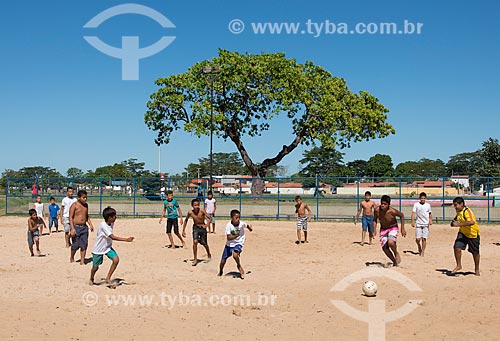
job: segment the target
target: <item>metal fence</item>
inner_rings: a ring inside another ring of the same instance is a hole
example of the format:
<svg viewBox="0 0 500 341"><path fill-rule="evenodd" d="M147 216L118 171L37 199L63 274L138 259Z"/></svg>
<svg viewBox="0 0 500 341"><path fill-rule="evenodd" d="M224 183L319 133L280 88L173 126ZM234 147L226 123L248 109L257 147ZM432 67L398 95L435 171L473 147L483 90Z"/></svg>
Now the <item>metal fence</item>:
<svg viewBox="0 0 500 341"><path fill-rule="evenodd" d="M300 195L305 203L311 208L314 220L353 220L366 191L372 192L372 198L378 205L380 197L384 194L389 195L392 199L391 205L404 213L406 218L410 218L413 204L418 201L419 192L427 192L427 200L432 206L433 218L435 222L449 221L456 215L451 203L454 197L463 196L467 206L471 207L480 222L500 222L500 192L496 192L493 188L500 185L500 178L491 177L475 178L450 178L444 177L429 179L410 177L388 178L355 178L351 177L307 178L268 178L264 180L264 192L260 195L253 195L251 190L256 180L248 177L215 176L212 188L217 204L217 217L228 218L231 209L239 209L245 219L293 219L295 211L295 196ZM49 204L49 198L53 197L59 205L66 194L66 186L72 186L76 192L81 189L87 190L89 211L92 216L99 216L103 209L108 206L115 208L120 216L137 217L159 216L162 211L165 190L173 190L175 198L179 203L184 214L191 208L191 202L193 198L205 199L210 186L207 179L169 178L162 179L156 178L84 178L80 179L62 178L5 178L5 214L10 215L26 214L32 206L37 194L41 195L46 211Z"/></svg>

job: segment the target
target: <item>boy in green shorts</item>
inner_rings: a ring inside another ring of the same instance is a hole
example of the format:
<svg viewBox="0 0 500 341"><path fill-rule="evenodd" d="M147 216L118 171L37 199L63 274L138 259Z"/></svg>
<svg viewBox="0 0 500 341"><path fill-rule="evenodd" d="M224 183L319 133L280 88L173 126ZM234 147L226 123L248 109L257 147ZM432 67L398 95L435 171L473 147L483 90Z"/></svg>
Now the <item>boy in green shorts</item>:
<svg viewBox="0 0 500 341"><path fill-rule="evenodd" d="M103 261L104 254L112 261L112 263L105 281L106 285L111 288L115 288L115 285L111 282L111 277L118 265L119 261L119 257L112 247L112 240L120 241L133 242L134 237L125 238L114 235L113 232L114 223L117 218L115 209L108 207L104 209L102 213L104 220L98 227L94 248L92 255L93 266L91 272L89 284L92 285L96 284L94 280L95 275Z"/></svg>

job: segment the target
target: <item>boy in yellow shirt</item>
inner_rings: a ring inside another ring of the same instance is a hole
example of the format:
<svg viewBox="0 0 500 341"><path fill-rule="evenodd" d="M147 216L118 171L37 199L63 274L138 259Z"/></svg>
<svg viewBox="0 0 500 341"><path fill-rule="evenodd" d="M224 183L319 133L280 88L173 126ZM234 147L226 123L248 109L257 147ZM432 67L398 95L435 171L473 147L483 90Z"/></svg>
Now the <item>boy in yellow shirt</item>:
<svg viewBox="0 0 500 341"><path fill-rule="evenodd" d="M475 275L479 277L480 273L479 269L480 257L479 249L480 243L480 230L474 214L470 208L466 207L463 197L456 197L453 201L453 205L457 213L450 226L460 227L454 246L454 252L456 263L456 267L451 272L453 275L462 269L461 258L462 252L468 245L468 250L473 256L475 267Z"/></svg>

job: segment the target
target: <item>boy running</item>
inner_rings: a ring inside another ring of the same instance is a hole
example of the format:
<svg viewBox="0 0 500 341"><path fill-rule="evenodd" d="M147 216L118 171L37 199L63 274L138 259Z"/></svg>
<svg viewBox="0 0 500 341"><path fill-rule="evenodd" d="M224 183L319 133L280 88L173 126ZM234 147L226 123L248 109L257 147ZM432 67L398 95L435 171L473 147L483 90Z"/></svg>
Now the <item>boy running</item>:
<svg viewBox="0 0 500 341"><path fill-rule="evenodd" d="M220 263L218 276L222 276L224 267L227 259L232 256L236 263L238 270L240 273L240 278L244 279L245 272L240 262L240 257L245 241L245 229L246 227L249 231L253 231L252 226L240 220L240 212L237 210L232 210L230 214L231 216L231 220L226 226L226 235L227 239Z"/></svg>
<svg viewBox="0 0 500 341"><path fill-rule="evenodd" d="M356 224L362 211L362 235L361 246L364 246L365 242L366 232L369 231L369 245L372 245L372 240L374 235L373 222L373 216L376 206L375 202L371 200L371 191L365 191L364 201L360 203L360 207L356 215L355 219L354 224Z"/></svg>
<svg viewBox="0 0 500 341"><path fill-rule="evenodd" d="M426 203L426 192L421 192L419 196L420 201L414 204L411 216L411 221L412 227L416 227L416 242L418 247L418 251L419 255L423 257L425 252L426 244L426 239L428 238L429 230L430 225L432 225L432 215L430 203ZM416 218L416 224L415 221L415 216Z"/></svg>
<svg viewBox="0 0 500 341"><path fill-rule="evenodd" d="M199 262L197 255L197 249L198 243L204 246L207 252L208 260L211 260L211 255L207 240L207 232L206 227L211 223L211 219L204 209L200 209L200 201L196 198L191 201L192 210L188 212L184 221L182 235L184 237L186 237L185 228L190 217L193 221L193 253L194 257L193 259L192 266L196 266ZM208 219L208 224L204 223Z"/></svg>
<svg viewBox="0 0 500 341"><path fill-rule="evenodd" d="M307 229L308 221L310 221L312 212L306 203L303 202L301 196L297 195L295 198L295 212L294 216L296 216L297 220L297 239L296 244L304 243L308 243L307 236ZM304 239L302 242L302 230L304 233Z"/></svg>
<svg viewBox="0 0 500 341"><path fill-rule="evenodd" d="M88 213L87 194L86 190L79 190L77 194L77 201L71 205L69 214L70 226L71 226L70 233L72 240L70 258L70 262L74 262L74 257L77 250L80 249L80 265L84 265L86 252L88 245L88 229L87 222L90 226L90 230L93 231L94 229Z"/></svg>
<svg viewBox="0 0 500 341"><path fill-rule="evenodd" d="M396 243L399 229L396 217L399 217L401 221L401 234L406 238L406 231L404 227L404 214L390 206L391 197L384 195L382 197L380 206L375 209L374 220L374 237L377 233L377 221L380 221L380 241L384 252L392 262L393 266L398 266L401 262L401 258L398 252Z"/></svg>
<svg viewBox="0 0 500 341"><path fill-rule="evenodd" d="M39 235L40 237L39 228L39 218L35 209L30 209L29 212L30 217L28 220L28 224L27 239L29 247L30 252L32 257L34 256L33 247L34 244L36 244L36 248L37 254L39 257L41 254L39 247Z"/></svg>
<svg viewBox="0 0 500 341"><path fill-rule="evenodd" d="M89 285L93 285L96 284L94 279L95 275L103 261L104 255L106 255L112 262L105 281L106 285L111 288L117 287L112 283L111 278L119 263L119 258L112 246L113 240L119 241L132 242L135 237L130 237L126 238L117 236L113 234L114 224L117 218L115 209L108 207L103 210L102 214L104 219L105 220L98 225L92 258L93 266L91 270Z"/></svg>
<svg viewBox="0 0 500 341"><path fill-rule="evenodd" d="M454 244L454 252L456 263L456 267L451 272L453 275L462 269L461 258L462 252L468 245L468 251L472 254L475 266L475 275L480 276L479 266L480 260L480 255L479 251L480 243L480 229L478 224L477 224L475 216L471 209L465 206L464 198L460 197L456 197L453 201L453 205L457 213L450 226L460 227L457 237Z"/></svg>
<svg viewBox="0 0 500 341"><path fill-rule="evenodd" d="M163 218L166 212L167 214L167 221L166 232L170 242L170 245L166 246L169 248L176 248L172 235L172 227L174 228L174 232L176 236L181 240L182 246L180 247L185 247L185 243L179 232L178 220L180 216L180 223L183 224L182 212L178 203L173 197L173 191L169 190L166 192L167 198L164 202L164 208L162 212L159 224L161 224Z"/></svg>

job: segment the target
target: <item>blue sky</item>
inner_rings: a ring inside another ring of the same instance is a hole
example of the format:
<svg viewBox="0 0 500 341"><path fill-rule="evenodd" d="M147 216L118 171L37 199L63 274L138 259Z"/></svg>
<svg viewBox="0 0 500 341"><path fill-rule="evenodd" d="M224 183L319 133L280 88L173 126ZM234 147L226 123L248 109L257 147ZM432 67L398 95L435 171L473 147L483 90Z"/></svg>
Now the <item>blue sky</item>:
<svg viewBox="0 0 500 341"><path fill-rule="evenodd" d="M500 5L494 1L459 2L451 1L382 1L363 0L350 2L326 1L193 1L187 2L158 0L133 2L155 9L170 20L176 28L164 28L150 18L134 14L120 15L109 19L96 28L83 28L85 24L100 12L127 1L66 0L3 2L0 14L0 34L2 45L0 57L0 107L2 132L0 136L0 171L38 165L52 167L64 174L70 166L88 170L133 158L146 162L146 169L158 169L158 149L154 143L154 133L148 130L143 119L149 97L156 89L154 79L183 72L195 62L215 57L218 47L243 53L282 52L300 62L309 60L344 78L352 91L366 90L377 97L390 111L387 119L396 128L396 134L388 138L353 144L345 153L344 160L366 159L377 153L389 154L395 163L423 158L448 160L449 156L482 148L480 143L490 137L498 138L500 59L500 27L497 17ZM359 34L322 34L316 37L308 34L254 34L251 23L278 22L301 23L301 30L308 20L318 23L347 23L351 29L357 23L402 22L423 23L421 34L405 35ZM139 61L139 81L122 80L121 60L106 55L91 46L82 36L95 35L107 44L120 48L122 36L139 36L140 47L151 45L163 36L175 36L173 43L157 54ZM187 164L209 155L209 137L198 138L178 130L172 137L172 143L161 147L161 171L172 174L182 172ZM282 145L290 143L292 136L287 124L280 124L262 137L245 141L255 162L274 155ZM281 162L291 174L298 171L299 161L307 147L300 147ZM232 152L237 150L230 142L214 140L214 152ZM239 18L246 26L241 34L230 33L228 23Z"/></svg>

